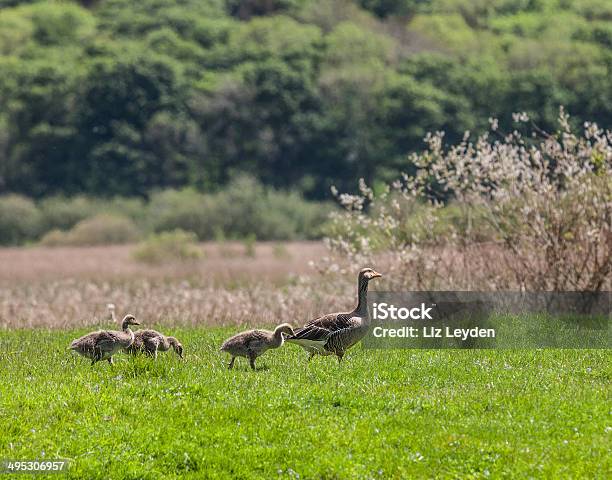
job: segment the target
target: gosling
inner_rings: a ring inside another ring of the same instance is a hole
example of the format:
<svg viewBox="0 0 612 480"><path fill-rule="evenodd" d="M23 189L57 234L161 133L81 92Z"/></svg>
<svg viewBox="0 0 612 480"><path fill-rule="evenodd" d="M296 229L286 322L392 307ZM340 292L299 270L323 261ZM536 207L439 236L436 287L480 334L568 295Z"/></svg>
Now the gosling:
<svg viewBox="0 0 612 480"><path fill-rule="evenodd" d="M284 323L277 326L273 332L265 330L251 330L240 333L226 340L222 345L220 350L228 353L232 356L227 368L232 369L236 358L239 356L248 358L252 369L255 370L255 362L256 358L264 354L267 350L280 347L284 342L283 334L288 335L293 335L293 330L290 324Z"/></svg>
<svg viewBox="0 0 612 480"><path fill-rule="evenodd" d="M120 350L128 347L134 342L134 334L130 328L130 325L139 325L134 316L129 314L124 317L122 324L122 331L103 331L93 332L74 340L68 348L83 356L92 360L91 365L93 365L97 362L106 359L112 366L113 362L112 356Z"/></svg>
<svg viewBox="0 0 612 480"><path fill-rule="evenodd" d="M173 349L180 358L183 358L183 345L174 337L170 336L166 336L159 332L154 330L147 329L145 330L139 330L134 333L134 342L124 350L127 352L134 355L143 352L157 360L158 351L166 352L172 347Z"/></svg>

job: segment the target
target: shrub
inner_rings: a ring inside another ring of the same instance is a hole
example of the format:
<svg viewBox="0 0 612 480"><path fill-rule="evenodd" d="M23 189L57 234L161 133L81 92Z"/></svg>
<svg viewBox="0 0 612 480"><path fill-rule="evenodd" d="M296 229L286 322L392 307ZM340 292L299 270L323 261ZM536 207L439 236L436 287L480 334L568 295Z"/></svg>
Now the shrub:
<svg viewBox="0 0 612 480"><path fill-rule="evenodd" d="M144 241L137 246L133 253L133 257L138 261L149 264L159 264L174 261L185 261L202 258L202 251L197 244L197 237L194 233L176 229L178 230L151 235Z"/></svg>
<svg viewBox="0 0 612 480"><path fill-rule="evenodd" d="M252 234L247 236L243 239L244 252L245 256L250 257L255 257L256 255L256 236Z"/></svg>
<svg viewBox="0 0 612 480"><path fill-rule="evenodd" d="M296 204L295 199L291 199L291 195L265 189L259 182L250 177L242 176L230 183L226 189L209 198L210 219L230 237L244 239L254 235L261 240L267 240L274 238L278 240L296 238L298 227L288 214L287 209L291 208L288 204ZM302 212L294 211L296 218L300 216Z"/></svg>
<svg viewBox="0 0 612 480"><path fill-rule="evenodd" d="M172 231L178 229L195 233L200 240L211 239L214 228L209 217L206 196L191 189L182 190L167 190L152 194L147 213L149 230L155 232Z"/></svg>
<svg viewBox="0 0 612 480"><path fill-rule="evenodd" d="M484 221L484 213L481 208L454 202L441 206L433 206L421 200L403 197L395 192L391 192L368 206L368 217L388 216L388 212L393 211L393 235L390 239L388 228L367 229L367 225L352 222L336 221L328 223L325 227L325 235L329 238L343 238L349 241L361 241L363 236L368 237L368 248L374 252L379 252L391 249L397 244L410 245L416 237L421 245L426 243L431 246L447 244L453 237L460 237L462 241L471 243L478 242L494 241L498 238L493 228ZM427 229L423 229L424 222L430 222ZM352 246L358 248L357 243Z"/></svg>
<svg viewBox="0 0 612 480"><path fill-rule="evenodd" d="M78 196L70 198L59 196L55 196L44 199L39 203L42 219L43 230L48 231L56 229L64 231L70 229L81 221L94 215L99 212L99 207L95 200L82 196Z"/></svg>
<svg viewBox="0 0 612 480"><path fill-rule="evenodd" d="M244 238L254 234L258 240L290 240L298 238L320 238L322 231L322 225L326 222L330 207L324 203L318 202L307 202L297 193L264 188L260 183L249 177L238 177L226 189L215 196L214 205L219 211L219 219L223 229L231 237Z"/></svg>
<svg viewBox="0 0 612 480"><path fill-rule="evenodd" d="M138 229L129 218L116 215L100 214L93 217L83 220L77 224L70 230L66 232L62 232L56 229L49 232L40 240L42 244L48 246L86 246L129 243L138 239L140 235Z"/></svg>
<svg viewBox="0 0 612 480"><path fill-rule="evenodd" d="M52 229L43 235L39 243L44 246L53 247L64 246L69 244L68 239L68 233L57 229Z"/></svg>
<svg viewBox="0 0 612 480"><path fill-rule="evenodd" d="M141 198L119 197L115 197L109 200L97 199L101 206L99 213L105 213L127 217L136 223L141 229L146 229L146 210L145 203Z"/></svg>
<svg viewBox="0 0 612 480"><path fill-rule="evenodd" d="M260 240L287 240L299 238L319 238L322 234L322 227L331 208L326 204L318 202L308 202L296 193L267 189L251 177L242 176L232 181L225 190L212 194L202 194L189 189L179 191L167 190L153 195L148 209L149 227L152 231L157 232L178 229L194 232L200 240L217 239L221 231L226 238L241 239L254 235Z"/></svg>
<svg viewBox="0 0 612 480"><path fill-rule="evenodd" d="M34 203L30 200L24 197L17 195L7 195L0 197L0 244L5 245L16 245L36 238L40 232L40 213Z"/></svg>
<svg viewBox="0 0 612 480"><path fill-rule="evenodd" d="M377 196L361 181L359 195L337 195L346 212L334 216L334 229L327 243L357 264L373 263L373 254L383 245L389 259L388 268L393 270L396 287L445 288L527 289L549 291L598 291L610 287L612 256L610 233L612 224L612 134L587 121L581 136L572 131L568 117L561 108L558 132L537 137L541 130L525 137L516 130L496 141L490 141L488 133L471 143L467 135L459 144L444 148L442 133L427 136L428 150L409 158L417 168L416 175L405 175ZM417 204L426 205L424 213L415 216L408 236L403 221L405 210ZM473 236L472 221L496 242L483 245ZM452 198L460 208L454 211L443 207L443 198ZM525 113L513 116L518 124L529 121ZM491 120L492 130L497 131L497 121Z"/></svg>
<svg viewBox="0 0 612 480"><path fill-rule="evenodd" d="M99 214L105 214L120 216L125 216L137 222L142 220L145 216L145 210L143 201L135 198L116 197L109 200L105 199L80 196L71 197L55 196L46 198L40 201L39 206L42 217L41 223L43 231L58 229L63 231L68 230L81 221Z"/></svg>
<svg viewBox="0 0 612 480"><path fill-rule="evenodd" d="M36 239L46 233L40 243L46 245L91 245L104 243L105 239L110 243L125 243L138 238L137 231L156 233L178 229L195 233L200 240L213 240L222 235L224 239L242 240L254 235L260 240L320 239L331 207L328 203L307 201L297 193L265 188L261 183L251 177L243 176L235 179L225 189L215 193L203 194L192 189L166 190L152 194L148 205L142 199L119 197L108 199L80 196L70 197L56 196L43 199L37 205L27 198L14 195L0 197L0 244L17 244Z"/></svg>

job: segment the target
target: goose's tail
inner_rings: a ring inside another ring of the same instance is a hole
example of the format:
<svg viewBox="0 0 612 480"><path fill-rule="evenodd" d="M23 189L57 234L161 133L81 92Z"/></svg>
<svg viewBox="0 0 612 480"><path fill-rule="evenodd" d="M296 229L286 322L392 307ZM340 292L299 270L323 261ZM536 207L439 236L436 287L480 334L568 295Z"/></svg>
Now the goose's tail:
<svg viewBox="0 0 612 480"><path fill-rule="evenodd" d="M323 351L329 335L329 332L321 329L310 327L306 327L295 330L294 335L287 337L285 341L299 345L303 348L309 351L315 350L318 351Z"/></svg>

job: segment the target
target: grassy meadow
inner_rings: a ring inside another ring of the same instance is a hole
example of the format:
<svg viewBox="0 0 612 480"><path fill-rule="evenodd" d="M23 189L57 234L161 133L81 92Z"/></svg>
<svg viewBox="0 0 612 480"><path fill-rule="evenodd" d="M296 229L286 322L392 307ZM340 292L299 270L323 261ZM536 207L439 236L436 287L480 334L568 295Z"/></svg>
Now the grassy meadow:
<svg viewBox="0 0 612 480"><path fill-rule="evenodd" d="M234 371L227 370L218 346L232 328L183 328L171 330L187 345L184 362L169 351L155 363L145 358L117 357L114 368L104 362L92 368L87 360L65 352L70 339L85 331L15 331L1 333L2 391L0 426L0 458L70 458L69 478L159 478L167 476L206 478L610 478L610 354L606 351L373 351L356 347L340 366L333 358L318 358L307 364L306 354L293 344L263 356L255 373L240 359Z"/></svg>
<svg viewBox="0 0 612 480"><path fill-rule="evenodd" d="M52 474L50 478L96 479L213 478L375 479L397 478L609 478L612 473L610 449L612 364L609 350L526 350L490 351L368 350L358 346L349 352L341 365L329 357L306 362L307 355L297 345L286 345L261 357L254 373L241 358L232 372L226 368L227 358L218 349L224 338L247 326L271 326L280 321L304 322L319 313L349 308L354 302L353 274L347 284L327 283L308 268L306 259L324 255L320 244L257 245L254 252L244 252L242 245L203 245L204 257L185 265L143 266L131 260L128 247L0 250L0 443L0 459L68 459L71 463L65 475ZM157 360L116 355L114 367L104 362L91 367L87 360L65 350L72 339L98 327L115 328L104 312L108 302L116 303L119 314L130 310L143 324L177 336L186 348L184 361L169 351Z"/></svg>

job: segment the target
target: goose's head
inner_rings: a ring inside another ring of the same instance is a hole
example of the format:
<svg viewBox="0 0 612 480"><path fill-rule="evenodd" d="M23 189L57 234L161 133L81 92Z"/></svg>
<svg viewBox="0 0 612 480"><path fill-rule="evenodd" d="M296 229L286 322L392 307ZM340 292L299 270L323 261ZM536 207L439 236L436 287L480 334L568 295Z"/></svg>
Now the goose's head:
<svg viewBox="0 0 612 480"><path fill-rule="evenodd" d="M140 323L136 321L136 320L134 316L135 315L129 314L124 317L124 318L122 322L122 328L125 329L127 328L131 325L140 325Z"/></svg>
<svg viewBox="0 0 612 480"><path fill-rule="evenodd" d="M287 323L285 323L278 325L275 329L275 333L276 335L283 334L290 336L294 335L293 329L291 325Z"/></svg>
<svg viewBox="0 0 612 480"><path fill-rule="evenodd" d="M183 358L183 347L181 343L174 337L168 337L168 341L176 353L180 358Z"/></svg>
<svg viewBox="0 0 612 480"><path fill-rule="evenodd" d="M382 277L382 274L379 273L373 269L368 267L369 268L363 268L359 273L359 281L369 281L375 278Z"/></svg>

